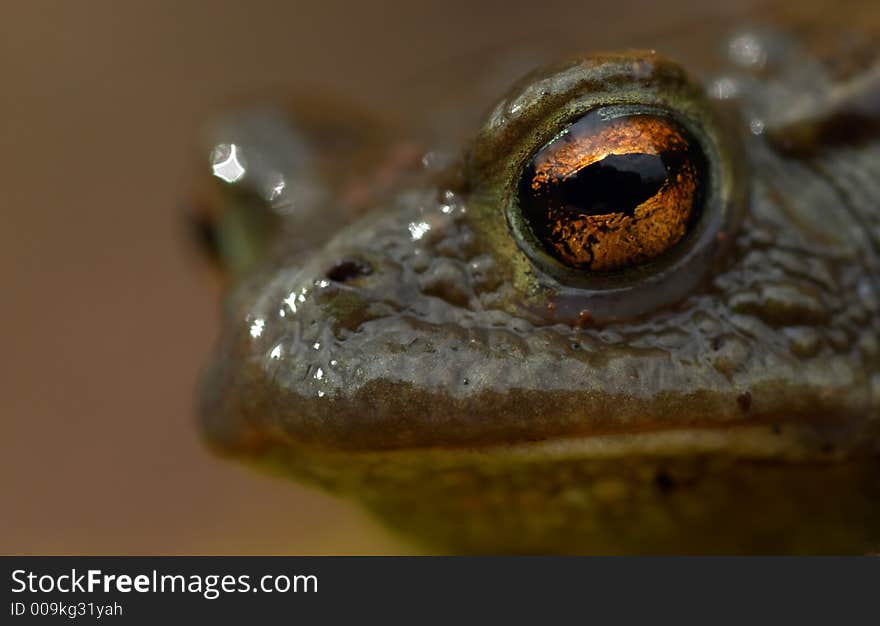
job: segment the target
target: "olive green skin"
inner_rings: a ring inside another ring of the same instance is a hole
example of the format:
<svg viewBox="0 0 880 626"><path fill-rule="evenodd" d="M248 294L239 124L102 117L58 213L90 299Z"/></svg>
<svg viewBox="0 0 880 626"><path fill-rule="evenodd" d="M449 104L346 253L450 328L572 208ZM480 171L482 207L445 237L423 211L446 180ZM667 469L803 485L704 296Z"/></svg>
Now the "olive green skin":
<svg viewBox="0 0 880 626"><path fill-rule="evenodd" d="M502 99L458 158L443 166L405 167L367 202L352 209L339 158L320 154L287 173L288 189L322 180L325 192L282 213L244 201L229 202L225 213L258 212L276 231L260 257L236 262L219 343L203 381L200 422L211 447L358 499L392 526L440 551L459 553L862 553L880 550L880 144L874 136L831 142L822 131L858 93L840 89L862 77L832 75L817 61L811 85L822 82L827 101L812 100L794 120L790 113L806 100L782 59L772 72L735 68L724 78L739 86L736 101L716 101L678 66L649 52L583 57L530 74ZM665 109L695 132L711 164L702 229L658 262L612 276L577 276L538 260L516 224L516 179L524 161L579 113L612 103ZM359 137L345 158L363 164L365 154L388 153ZM773 32L762 43L784 51L790 40ZM354 258L365 271L334 271Z"/></svg>

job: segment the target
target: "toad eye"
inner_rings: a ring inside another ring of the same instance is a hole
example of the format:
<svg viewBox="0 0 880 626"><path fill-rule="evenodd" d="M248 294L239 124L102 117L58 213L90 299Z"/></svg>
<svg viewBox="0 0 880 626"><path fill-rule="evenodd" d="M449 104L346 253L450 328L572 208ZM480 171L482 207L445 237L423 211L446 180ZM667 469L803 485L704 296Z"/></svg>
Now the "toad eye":
<svg viewBox="0 0 880 626"><path fill-rule="evenodd" d="M672 248L684 238L697 218L700 208L702 183L705 176L705 161L696 141L682 126L670 118L657 114L628 114L626 107L605 107L590 111L569 126L560 135L538 150L523 169L519 184L519 206L533 236L551 256L567 266L594 272L618 270L642 264L661 255Z"/></svg>
<svg viewBox="0 0 880 626"><path fill-rule="evenodd" d="M746 210L749 193L747 166L737 132L740 122L734 112L711 101L702 87L681 66L652 52L635 51L581 57L531 73L514 86L489 113L466 158L473 223L521 295L521 306L544 321L576 324L585 317L596 322L631 318L673 303L694 292L726 257Z"/></svg>

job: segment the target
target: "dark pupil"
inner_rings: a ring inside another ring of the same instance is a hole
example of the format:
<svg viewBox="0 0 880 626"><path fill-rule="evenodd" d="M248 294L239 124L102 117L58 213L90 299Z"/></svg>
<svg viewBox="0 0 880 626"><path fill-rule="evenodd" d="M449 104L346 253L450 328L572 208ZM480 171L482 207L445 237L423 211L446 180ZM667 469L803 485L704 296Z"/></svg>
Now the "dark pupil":
<svg viewBox="0 0 880 626"><path fill-rule="evenodd" d="M582 215L602 215L612 213L624 213L631 216L639 205L656 194L667 179L668 173L662 158L657 155L638 153L611 155L578 171L575 175L555 185L548 185L546 195L541 198L545 203ZM529 183L531 176L523 177L523 183Z"/></svg>

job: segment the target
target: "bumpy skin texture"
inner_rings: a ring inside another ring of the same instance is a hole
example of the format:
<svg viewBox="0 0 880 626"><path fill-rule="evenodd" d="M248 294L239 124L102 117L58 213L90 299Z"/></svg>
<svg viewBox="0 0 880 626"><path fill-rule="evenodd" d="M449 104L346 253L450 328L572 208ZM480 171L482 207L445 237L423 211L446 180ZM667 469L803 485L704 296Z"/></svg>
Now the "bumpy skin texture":
<svg viewBox="0 0 880 626"><path fill-rule="evenodd" d="M333 179L316 199L279 212L278 235L265 255L236 278L226 303L223 333L204 380L201 422L210 443L224 453L248 457L359 499L394 526L452 552L865 552L880 549L880 144L871 125L849 137L838 132L856 105L863 121L876 112L877 65L843 67L815 58L809 48L776 31L746 35L767 57L759 69L744 61L706 83L714 102L679 67L648 53L581 58L528 76L499 103L460 158L442 167L403 164L363 202L352 202L352 183ZM609 298L607 285L565 285L565 277L537 265L514 234L507 212L522 164L576 109L613 103L643 103L684 112L706 137L715 169L712 196L720 233L704 251L679 266L650 267L623 278L628 291ZM377 164L393 161L394 147L378 151ZM305 174L288 173L288 189L305 180Z"/></svg>

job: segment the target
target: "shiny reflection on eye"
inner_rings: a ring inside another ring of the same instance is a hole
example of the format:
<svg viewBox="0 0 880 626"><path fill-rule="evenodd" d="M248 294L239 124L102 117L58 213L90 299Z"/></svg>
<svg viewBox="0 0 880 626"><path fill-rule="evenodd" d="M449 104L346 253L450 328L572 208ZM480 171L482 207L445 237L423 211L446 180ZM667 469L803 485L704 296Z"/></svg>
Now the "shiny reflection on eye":
<svg viewBox="0 0 880 626"><path fill-rule="evenodd" d="M233 183L239 180L244 176L246 169L243 162L240 158L238 152L238 146L235 144L219 144L212 151L210 160L213 174L228 183Z"/></svg>
<svg viewBox="0 0 880 626"><path fill-rule="evenodd" d="M430 229L430 225L423 221L418 222L413 222L409 223L408 228L410 233L413 240L418 240L422 238Z"/></svg>
<svg viewBox="0 0 880 626"><path fill-rule="evenodd" d="M250 330L250 334L252 338L258 338L262 335L265 325L265 320L258 318L251 325Z"/></svg>
<svg viewBox="0 0 880 626"><path fill-rule="evenodd" d="M281 359L282 353L282 348L280 344L274 347L270 353L270 358L277 360Z"/></svg>
<svg viewBox="0 0 880 626"><path fill-rule="evenodd" d="M315 379L318 380L322 380L324 376L323 368L318 367L315 374Z"/></svg>

